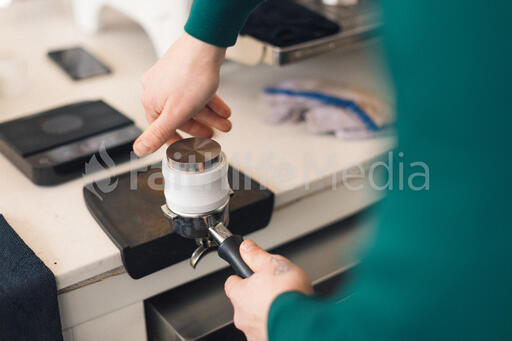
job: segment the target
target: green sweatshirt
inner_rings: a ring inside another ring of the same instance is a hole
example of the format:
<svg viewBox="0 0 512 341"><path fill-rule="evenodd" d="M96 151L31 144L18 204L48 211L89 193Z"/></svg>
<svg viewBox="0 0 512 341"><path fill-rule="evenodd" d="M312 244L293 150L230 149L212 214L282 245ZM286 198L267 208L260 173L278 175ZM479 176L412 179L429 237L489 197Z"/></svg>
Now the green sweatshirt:
<svg viewBox="0 0 512 341"><path fill-rule="evenodd" d="M412 191L406 181L404 191L395 186L381 207L380 222L375 242L364 258L355 279L329 301L292 292L280 295L272 304L268 319L268 332L270 341L295 340L512 340L512 225L507 215L511 205L512 186L507 176L511 168L512 116L508 100L512 70L512 42L510 26L511 1L450 1L414 0L410 1L383 1L384 41L396 95L399 145L395 154L402 153L406 180L415 169L408 166L410 162L421 161L429 166L430 190ZM186 31L201 40L221 46L233 44L239 29L257 1L241 0L195 0ZM348 291L356 293L345 301L338 300Z"/></svg>

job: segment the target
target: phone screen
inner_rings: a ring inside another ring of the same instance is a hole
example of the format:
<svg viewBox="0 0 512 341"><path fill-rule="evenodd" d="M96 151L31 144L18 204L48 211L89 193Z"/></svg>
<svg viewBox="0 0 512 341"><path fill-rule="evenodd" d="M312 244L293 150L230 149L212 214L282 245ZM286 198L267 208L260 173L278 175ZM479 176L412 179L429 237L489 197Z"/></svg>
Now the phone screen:
<svg viewBox="0 0 512 341"><path fill-rule="evenodd" d="M81 47L75 47L73 48L50 51L48 52L48 56L58 65L74 80L80 80L99 75L108 74L112 71L104 64L84 49Z"/></svg>

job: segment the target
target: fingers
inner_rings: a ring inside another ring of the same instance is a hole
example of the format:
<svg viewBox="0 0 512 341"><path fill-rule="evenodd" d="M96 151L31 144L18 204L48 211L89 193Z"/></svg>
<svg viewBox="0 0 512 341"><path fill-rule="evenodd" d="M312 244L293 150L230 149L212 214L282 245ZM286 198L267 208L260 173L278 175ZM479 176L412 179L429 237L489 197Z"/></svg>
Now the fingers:
<svg viewBox="0 0 512 341"><path fill-rule="evenodd" d="M139 156L145 156L155 151L169 139L173 137L175 130L180 122L176 118L171 115L160 115L146 130L135 142L133 148L135 153Z"/></svg>
<svg viewBox="0 0 512 341"><path fill-rule="evenodd" d="M224 287L225 292L228 297L230 298L233 296L233 292L243 280L243 279L238 276L234 275L231 275L226 281Z"/></svg>
<svg viewBox="0 0 512 341"><path fill-rule="evenodd" d="M227 119L220 116L208 107L204 107L199 113L194 116L194 119L204 125L212 127L217 129L223 132L228 132L232 128L231 122Z"/></svg>
<svg viewBox="0 0 512 341"><path fill-rule="evenodd" d="M193 119L190 119L180 126L179 129L193 136L199 137L210 138L212 137L214 132L213 131L210 127L204 125Z"/></svg>
<svg viewBox="0 0 512 341"><path fill-rule="evenodd" d="M148 107L144 106L145 116L148 123L151 124L157 119L160 114L154 110Z"/></svg>
<svg viewBox="0 0 512 341"><path fill-rule="evenodd" d="M190 113L184 113L178 114L173 111L171 103L168 100L158 116L150 125L146 130L134 143L134 152L140 157L152 153L162 146L165 142L173 137L176 130L186 119ZM158 110L154 109L158 114ZM147 114L148 109L145 109ZM150 113L149 115L154 115Z"/></svg>
<svg viewBox="0 0 512 341"><path fill-rule="evenodd" d="M224 132L228 132L231 128L231 122L227 119L231 114L230 108L215 94L206 107L196 114L194 118L189 120L182 124L182 120L188 115L176 115L165 108L160 113L151 105L151 101L145 100L147 96L143 98L143 105L147 119L150 124L148 128L135 142L133 148L135 153L140 157L147 155L155 151L166 142L173 142L178 139L175 134L177 128L193 136L209 138L213 137L213 132L212 127Z"/></svg>
<svg viewBox="0 0 512 341"><path fill-rule="evenodd" d="M261 270L270 263L271 258L272 260L272 255L268 253L260 247L254 242L250 240L245 240L240 247L240 252L242 257L245 262L252 270L256 272Z"/></svg>
<svg viewBox="0 0 512 341"><path fill-rule="evenodd" d="M207 105L209 108L220 116L224 118L229 118L231 114L231 110L229 106L217 95L215 94Z"/></svg>
<svg viewBox="0 0 512 341"><path fill-rule="evenodd" d="M167 140L165 144L168 146L169 146L175 142L181 139L182 139L182 137L179 133L175 132L173 136L169 139Z"/></svg>
<svg viewBox="0 0 512 341"><path fill-rule="evenodd" d="M146 118L149 124L153 123L156 120L160 114L161 110L154 106L157 102L155 98L151 96L150 92L145 91L142 96L141 99L141 103L144 109Z"/></svg>

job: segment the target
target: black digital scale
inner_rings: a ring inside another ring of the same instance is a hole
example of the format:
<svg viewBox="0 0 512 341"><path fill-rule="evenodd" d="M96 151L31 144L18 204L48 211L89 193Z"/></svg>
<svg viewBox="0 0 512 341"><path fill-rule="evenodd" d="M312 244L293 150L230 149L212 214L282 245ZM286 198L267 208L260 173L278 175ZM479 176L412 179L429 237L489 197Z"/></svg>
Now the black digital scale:
<svg viewBox="0 0 512 341"><path fill-rule="evenodd" d="M34 183L38 185L55 185L80 176L85 172L84 166L96 153L100 157L96 158L102 160L100 151L104 151L112 161L123 161L129 158L133 143L142 131L134 125L133 121L103 101L96 100L80 102L56 108L0 124L0 151L24 174Z"/></svg>

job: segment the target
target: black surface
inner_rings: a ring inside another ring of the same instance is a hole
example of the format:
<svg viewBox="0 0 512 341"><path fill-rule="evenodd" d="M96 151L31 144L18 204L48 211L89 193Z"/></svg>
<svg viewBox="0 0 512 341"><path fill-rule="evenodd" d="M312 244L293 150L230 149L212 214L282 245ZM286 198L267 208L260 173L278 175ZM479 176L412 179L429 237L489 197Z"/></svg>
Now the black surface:
<svg viewBox="0 0 512 341"><path fill-rule="evenodd" d="M0 124L0 137L10 145L16 153L24 157L59 146L118 128L133 124L131 120L101 100L79 102L52 109Z"/></svg>
<svg viewBox="0 0 512 341"><path fill-rule="evenodd" d="M99 148L84 152L92 147L88 144L87 139L103 133L112 132L122 128L133 126L134 122L101 100L80 102L60 107L0 124L0 151L23 173L34 183L40 185L51 185L58 184L82 175L85 171L85 162L90 160L92 156L99 152ZM113 161L121 162L129 158L133 142L138 134L134 134L131 140L116 144L105 143L105 151ZM74 154L64 155L59 152L62 157L57 161L46 158L44 154L52 150L73 143L83 143L78 150L81 154ZM140 132L138 128L133 129Z"/></svg>
<svg viewBox="0 0 512 341"><path fill-rule="evenodd" d="M53 340L58 341L63 339L57 297L56 281L53 274L16 233L0 214L0 340L42 340Z"/></svg>
<svg viewBox="0 0 512 341"><path fill-rule="evenodd" d="M220 244L218 248L218 253L220 257L230 264L237 275L243 278L247 278L251 276L253 272L249 267L243 260L240 254L239 248L242 242L243 242L243 238L239 235L233 235Z"/></svg>
<svg viewBox="0 0 512 341"><path fill-rule="evenodd" d="M75 47L71 48L49 51L48 56L65 72L75 81L97 76L111 73L110 67L108 67L87 51L81 47Z"/></svg>
<svg viewBox="0 0 512 341"><path fill-rule="evenodd" d="M249 35L257 39L278 47L285 47L298 44L328 36L337 33L341 30L340 26L336 23L320 15L297 3L286 0L269 0L261 3L250 15L240 33L242 35Z"/></svg>
<svg viewBox="0 0 512 341"><path fill-rule="evenodd" d="M155 164L148 170L140 170L122 174L110 180L110 183L116 183L115 189L104 194L96 184L90 184L84 187L84 197L86 205L93 216L107 234L120 250L124 266L132 278L140 278L147 275L184 260L189 259L192 253L197 248L194 240L184 238L172 232L169 220L162 214L161 207L165 202L163 191L163 180L160 164ZM270 221L274 203L274 194L268 190L261 189L259 184L244 175L230 168L228 174L229 181L234 191L230 204L230 219L229 230L235 234L244 235L265 227Z"/></svg>

